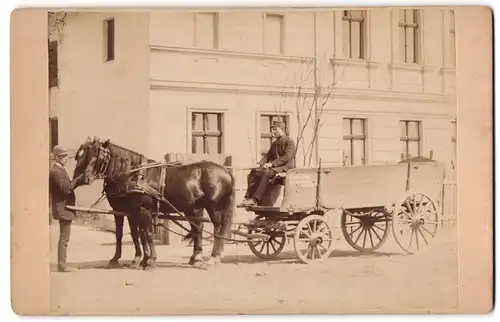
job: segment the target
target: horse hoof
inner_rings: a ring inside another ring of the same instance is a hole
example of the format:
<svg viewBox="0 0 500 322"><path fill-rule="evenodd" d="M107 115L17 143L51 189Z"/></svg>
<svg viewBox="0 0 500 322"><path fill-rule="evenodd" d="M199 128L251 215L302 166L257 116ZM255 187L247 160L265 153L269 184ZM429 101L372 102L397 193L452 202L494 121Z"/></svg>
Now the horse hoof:
<svg viewBox="0 0 500 322"><path fill-rule="evenodd" d="M130 266L128 267L131 269L139 269L140 267L139 263L137 262L131 262Z"/></svg>
<svg viewBox="0 0 500 322"><path fill-rule="evenodd" d="M195 260L191 265L196 268L202 269L206 269L206 265L207 266L205 262L201 260Z"/></svg>
<svg viewBox="0 0 500 322"><path fill-rule="evenodd" d="M203 259L204 258L200 255L195 255L197 256L192 256L189 261L189 265L193 265L197 262L204 262Z"/></svg>
<svg viewBox="0 0 500 322"><path fill-rule="evenodd" d="M156 265L154 264L148 264L144 266L143 270L148 271L154 270L156 267Z"/></svg>
<svg viewBox="0 0 500 322"><path fill-rule="evenodd" d="M116 260L112 260L106 265L106 269L115 269L120 267L119 263L120 262Z"/></svg>
<svg viewBox="0 0 500 322"><path fill-rule="evenodd" d="M207 263L207 265L211 266L215 266L219 264L220 264L220 258L212 257L211 256Z"/></svg>

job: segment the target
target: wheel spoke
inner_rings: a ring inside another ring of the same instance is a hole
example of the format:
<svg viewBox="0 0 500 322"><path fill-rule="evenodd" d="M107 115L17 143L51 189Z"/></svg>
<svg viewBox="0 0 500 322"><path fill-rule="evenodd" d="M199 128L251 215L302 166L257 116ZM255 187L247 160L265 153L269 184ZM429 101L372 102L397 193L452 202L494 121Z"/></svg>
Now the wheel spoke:
<svg viewBox="0 0 500 322"><path fill-rule="evenodd" d="M316 246L315 248L318 254L320 259L323 258L323 255L320 250L319 247ZM325 253L326 255L326 252Z"/></svg>
<svg viewBox="0 0 500 322"><path fill-rule="evenodd" d="M276 254L277 250L276 247L275 247L273 242L270 243L270 244Z"/></svg>
<svg viewBox="0 0 500 322"><path fill-rule="evenodd" d="M371 229L372 232L373 230L373 232L379 240L380 242L382 239L374 229Z"/></svg>
<svg viewBox="0 0 500 322"><path fill-rule="evenodd" d="M417 250L419 250L419 241L418 236L417 229L416 227L413 229L415 233L415 237L416 241Z"/></svg>
<svg viewBox="0 0 500 322"><path fill-rule="evenodd" d="M318 245L321 247L326 251L328 251L328 249L321 244Z"/></svg>
<svg viewBox="0 0 500 322"><path fill-rule="evenodd" d="M408 199L405 200L405 204L406 204L411 215L410 214L410 218L412 218L416 215L415 214L413 210L408 201Z"/></svg>
<svg viewBox="0 0 500 322"><path fill-rule="evenodd" d="M310 238L311 234L307 233L309 232L304 231L304 229L300 232L303 233L305 235L306 235L307 238Z"/></svg>
<svg viewBox="0 0 500 322"><path fill-rule="evenodd" d="M309 222L308 224L307 222L308 233L309 231L309 235L310 237L313 233L312 229Z"/></svg>
<svg viewBox="0 0 500 322"><path fill-rule="evenodd" d="M363 247L364 248L365 248L367 236L367 231L369 230L365 228L363 231L364 231Z"/></svg>
<svg viewBox="0 0 500 322"><path fill-rule="evenodd" d="M270 243L266 243L266 252L269 257L270 252L270 248L269 247Z"/></svg>
<svg viewBox="0 0 500 322"><path fill-rule="evenodd" d="M358 236L358 237L354 243L357 244L358 241L363 233L365 229L364 226L362 231Z"/></svg>
<svg viewBox="0 0 500 322"><path fill-rule="evenodd" d="M378 226L379 225L373 224L373 226L371 226L377 228L383 232L384 232L386 231Z"/></svg>
<svg viewBox="0 0 500 322"><path fill-rule="evenodd" d="M422 225L421 227L429 234L434 238L436 236L434 234L430 232L427 228L424 228L426 227Z"/></svg>
<svg viewBox="0 0 500 322"><path fill-rule="evenodd" d="M408 247L410 248L413 240L413 227L411 230L410 239Z"/></svg>
<svg viewBox="0 0 500 322"><path fill-rule="evenodd" d="M348 235L349 237L350 239L352 235L360 229L364 227L362 226L360 226L357 228Z"/></svg>
<svg viewBox="0 0 500 322"><path fill-rule="evenodd" d="M359 222L350 222L345 224L346 226L357 225L361 225L361 221L357 221Z"/></svg>
<svg viewBox="0 0 500 322"><path fill-rule="evenodd" d="M421 227L417 227L418 232L419 232L426 244L426 245L430 244L427 242L427 240L423 234L420 228Z"/></svg>
<svg viewBox="0 0 500 322"><path fill-rule="evenodd" d="M371 229L367 229L367 230L369 234L371 244L372 248L374 247L373 238L371 233Z"/></svg>
<svg viewBox="0 0 500 322"><path fill-rule="evenodd" d="M262 245L259 251L259 253L262 253L263 249L264 249L265 243L262 243Z"/></svg>

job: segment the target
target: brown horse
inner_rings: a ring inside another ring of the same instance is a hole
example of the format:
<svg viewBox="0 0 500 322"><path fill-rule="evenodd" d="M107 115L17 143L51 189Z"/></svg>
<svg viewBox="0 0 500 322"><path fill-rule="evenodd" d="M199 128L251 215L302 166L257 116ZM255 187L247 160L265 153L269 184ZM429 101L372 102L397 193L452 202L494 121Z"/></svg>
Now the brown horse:
<svg viewBox="0 0 500 322"><path fill-rule="evenodd" d="M136 252L130 267L139 267L138 262L141 256L140 239L144 252L144 257L140 264L145 269L154 267L157 258L153 240L153 227L152 212L177 213L170 205L190 219L191 230L187 238L193 238L193 253L189 261L190 265L203 265L202 248L202 222L193 220L203 216L203 209L207 211L214 228L214 242L209 265L219 263L222 257L224 245L224 238L229 238L234 214L234 178L226 168L213 162L203 161L186 164L166 166L162 165L154 165L140 171L130 171L152 162L140 154L110 143L110 139L102 143L98 138L89 139L77 150L74 177L81 175L86 177L86 184L90 184L97 179L103 179L104 186L103 190L113 210L126 212ZM115 219L116 231L116 252L107 267L118 267L121 256L124 217L116 215ZM144 187L149 193L139 188ZM158 202L164 199L168 202Z"/></svg>

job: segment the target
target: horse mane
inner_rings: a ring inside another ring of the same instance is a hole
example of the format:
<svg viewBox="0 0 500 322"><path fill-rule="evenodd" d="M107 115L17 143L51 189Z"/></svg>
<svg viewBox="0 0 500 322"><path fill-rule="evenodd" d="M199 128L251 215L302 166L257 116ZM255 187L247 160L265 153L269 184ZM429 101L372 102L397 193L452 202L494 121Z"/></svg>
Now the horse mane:
<svg viewBox="0 0 500 322"><path fill-rule="evenodd" d="M131 169L140 166L144 160L148 163L153 161L141 154L113 143L109 143L109 148L111 156L111 161L109 167L109 173L111 177L118 177L127 173Z"/></svg>

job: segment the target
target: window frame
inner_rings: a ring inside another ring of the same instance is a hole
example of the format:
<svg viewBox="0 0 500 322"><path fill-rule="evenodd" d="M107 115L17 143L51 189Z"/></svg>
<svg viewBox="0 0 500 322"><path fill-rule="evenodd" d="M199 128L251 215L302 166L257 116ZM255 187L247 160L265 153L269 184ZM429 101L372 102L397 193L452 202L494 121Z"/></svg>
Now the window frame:
<svg viewBox="0 0 500 322"><path fill-rule="evenodd" d="M343 54L345 58L353 60L367 60L367 34L368 30L367 25L368 14L366 10L342 10L342 22L347 21L348 22L349 30L348 43L344 43L343 34L343 29L342 32L342 43L344 50ZM352 48L352 22L359 22L360 26L359 53L361 57L353 57ZM359 11L361 14L361 18L352 17L352 11ZM348 53L346 56L345 51L346 46L348 46ZM344 28L344 24L342 23L342 28Z"/></svg>
<svg viewBox="0 0 500 322"><path fill-rule="evenodd" d="M262 13L262 46L264 54L275 55L285 55L285 13L267 12ZM267 28L268 17L276 17L280 19L280 30L279 49L280 47L279 53L273 52L268 51L268 49L266 45L267 41L268 29Z"/></svg>
<svg viewBox="0 0 500 322"><path fill-rule="evenodd" d="M53 152L52 151L54 147L55 146L59 144L59 128L58 117L49 117L49 152Z"/></svg>
<svg viewBox="0 0 500 322"><path fill-rule="evenodd" d="M400 151L400 160L404 160L408 159L409 151L409 141L418 142L418 156L413 155L411 158L418 157L422 156L423 146L422 136L423 132L423 124L422 120L410 119L399 120L399 130L401 130L401 123L405 123L405 136L401 136L400 132L400 142L405 140L405 152ZM409 123L414 123L418 124L418 139L408 137L409 127Z"/></svg>
<svg viewBox="0 0 500 322"><path fill-rule="evenodd" d="M209 49L216 50L220 48L220 12L215 12L208 11L206 12L196 12L195 14L194 47L200 49ZM202 46L198 43L198 39L197 34L198 30L199 18L202 15L213 15L213 23L212 27L213 37L213 41L211 47L206 47Z"/></svg>
<svg viewBox="0 0 500 322"><path fill-rule="evenodd" d="M103 25L103 40L104 62L108 63L116 60L116 22L115 17L111 17L104 20ZM110 32L110 26L112 27Z"/></svg>
<svg viewBox="0 0 500 322"><path fill-rule="evenodd" d="M58 87L59 83L59 79L58 56L58 42L57 40L53 40L48 42L48 82L49 88L56 87Z"/></svg>
<svg viewBox="0 0 500 322"><path fill-rule="evenodd" d="M420 29L422 20L422 11L419 9L398 9L398 35L400 28L404 29L404 35L405 43L403 44L399 44L399 46L404 46L404 57L399 57L400 61L405 64L418 65L420 64L422 59L421 48L421 38L422 34ZM412 62L408 62L407 32L406 32L409 27L413 30L413 58L414 58ZM410 23L406 21L407 17L406 12L408 10L412 10L413 12L414 21ZM405 12L404 13L404 21L400 21L401 11Z"/></svg>
<svg viewBox="0 0 500 322"><path fill-rule="evenodd" d="M368 154L368 119L364 117L352 116L342 117L342 144L341 142L342 159L341 161L343 166L361 166L368 165L369 161ZM363 151L362 164L354 164L352 156L354 149L354 141L363 141ZM362 120L363 134L361 135L353 135L353 122L356 120ZM343 144L345 140L350 140L349 148L350 158L350 162L348 165L346 161L346 157L344 154ZM344 120L349 120L349 134L347 135L344 134Z"/></svg>
<svg viewBox="0 0 500 322"><path fill-rule="evenodd" d="M258 133L257 137L258 141L257 148L258 146L257 153L259 158L261 158L265 152L262 151L262 145L261 143L263 139L269 139L271 145L273 141L271 129L273 119L280 118L284 121L285 125L285 131L286 135L290 136L290 126L291 118L289 113L271 112L265 112L263 111L258 113L258 117L257 121L258 125ZM269 132L264 132L261 126L261 117L269 117L270 123Z"/></svg>
<svg viewBox="0 0 500 322"><path fill-rule="evenodd" d="M188 119L188 127L187 125L188 132L187 149L190 154L225 154L225 144L226 112L221 110L197 109L188 109L189 116ZM217 115L218 124L217 126L218 130L205 130L207 120L205 116L209 114L213 114ZM207 153L207 137L218 137L218 153ZM203 120L203 130L194 130L193 126L194 119L195 121L194 114L202 114ZM195 152L196 146L194 143L194 137L203 137L203 152Z"/></svg>

